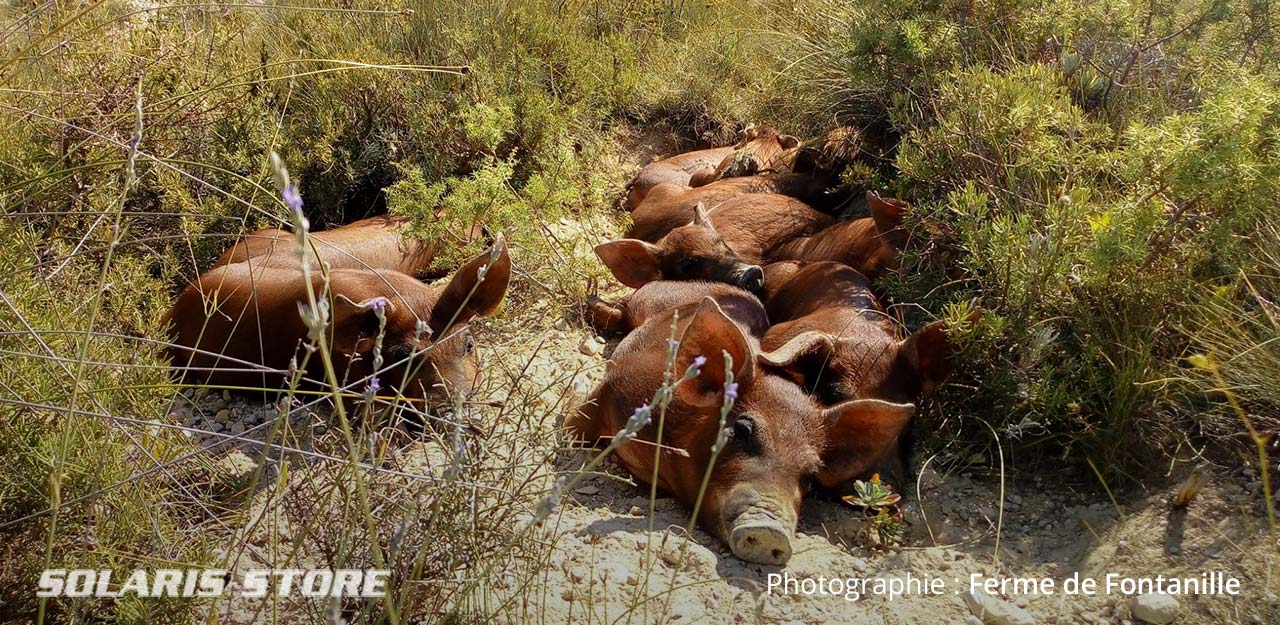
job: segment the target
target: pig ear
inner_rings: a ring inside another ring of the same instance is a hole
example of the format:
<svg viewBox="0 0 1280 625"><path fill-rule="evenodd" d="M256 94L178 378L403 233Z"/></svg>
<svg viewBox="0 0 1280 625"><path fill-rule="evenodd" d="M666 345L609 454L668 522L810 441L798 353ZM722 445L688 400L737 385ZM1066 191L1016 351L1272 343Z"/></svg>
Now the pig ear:
<svg viewBox="0 0 1280 625"><path fill-rule="evenodd" d="M883 234L888 232L900 226L909 206L907 202L894 198L885 198L869 190L866 194L869 210L878 230Z"/></svg>
<svg viewBox="0 0 1280 625"><path fill-rule="evenodd" d="M827 426L826 435L826 446L823 456L824 467L819 474L819 481L824 487L834 488L865 472L891 448L910 421L915 411L915 404L900 404L874 399L850 400L825 410L823 414Z"/></svg>
<svg viewBox="0 0 1280 625"><path fill-rule="evenodd" d="M676 390L677 397L686 404L698 406L718 405L727 380L726 356L732 359L733 381L739 383L748 383L754 371L753 349L739 326L727 317L716 301L709 296L703 298L680 339L675 361L675 375L680 376L700 357L705 358L700 375L679 385Z"/></svg>
<svg viewBox="0 0 1280 625"><path fill-rule="evenodd" d="M457 271L432 309L429 325L436 336L441 336L449 327L467 322L476 316L487 316L495 311L503 298L510 282L512 268L508 249L502 234L498 234L489 250L473 258Z"/></svg>
<svg viewBox="0 0 1280 625"><path fill-rule="evenodd" d="M381 325L376 312L381 307L387 315L395 308L386 297L378 296L357 302L342 294L335 294L333 298L331 318L334 331L334 345L338 350L351 353L356 350L360 341L376 336Z"/></svg>
<svg viewBox="0 0 1280 625"><path fill-rule="evenodd" d="M778 142L781 148L786 149L792 149L800 146L801 142L797 137L787 134L783 134L778 136Z"/></svg>
<svg viewBox="0 0 1280 625"><path fill-rule="evenodd" d="M835 345L835 340L828 334L812 331L808 331L798 335L776 349L760 354L759 359L766 364L785 369L795 368L802 360L812 356L828 357Z"/></svg>
<svg viewBox="0 0 1280 625"><path fill-rule="evenodd" d="M653 244L635 239L621 239L599 244L593 249L597 255L619 281L632 288L639 288L646 283L662 279L660 260L661 250Z"/></svg>
<svg viewBox="0 0 1280 625"><path fill-rule="evenodd" d="M692 222L694 225L706 227L714 231L714 227L708 216L704 203L698 202L694 208L694 214Z"/></svg>
<svg viewBox="0 0 1280 625"><path fill-rule="evenodd" d="M927 392L939 386L951 372L952 366L948 359L959 349L947 336L945 321L941 320L931 323L917 331L900 343L898 359L919 376L922 392ZM980 314L976 312L969 318L974 322Z"/></svg>

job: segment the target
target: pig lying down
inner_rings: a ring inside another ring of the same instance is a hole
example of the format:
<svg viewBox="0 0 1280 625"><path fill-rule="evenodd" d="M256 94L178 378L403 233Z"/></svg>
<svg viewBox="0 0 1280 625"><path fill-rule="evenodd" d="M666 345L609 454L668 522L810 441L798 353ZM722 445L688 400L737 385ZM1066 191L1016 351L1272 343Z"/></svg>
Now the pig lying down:
<svg viewBox="0 0 1280 625"><path fill-rule="evenodd" d="M626 333L609 362L604 379L565 424L572 433L595 445L621 433L626 443L609 445L620 463L639 481L652 481L697 514L696 521L744 560L773 564L786 563L802 500L811 487L840 495L858 478L878 470L899 483L908 476L909 427L919 396L943 383L956 350L942 321L931 324L904 338L880 301L871 281L899 268L898 253L911 242L903 221L910 207L904 201L865 192L868 217L840 221L832 208L852 203L839 182L839 173L860 148L861 134L838 128L820 150L798 147L762 170L723 164L709 174L657 181L633 208L626 238L600 243L594 251L618 281L637 290L618 305L601 301L591 280L586 309L588 321L602 331ZM638 415L652 419L631 438ZM672 397L664 412L646 404ZM680 375L699 364L697 376ZM650 166L683 162L677 157Z"/></svg>
<svg viewBox="0 0 1280 625"><path fill-rule="evenodd" d="M762 304L751 294L728 285L712 283L677 283L678 298L668 292L673 283L655 282L637 291L627 303L626 322L637 327L617 347L603 381L565 425L585 441L596 442L617 432L662 384L673 320L679 345L672 368L677 374L705 358L700 375L679 383L663 418L663 440L657 441L658 417L640 431L638 440L617 448L617 460L639 479L647 481L653 474L656 447L639 441L662 444L656 484L692 510L698 499L705 472L711 470L697 521L707 531L726 543L737 557L754 562L783 565L792 555L791 541L804 495L811 482L838 482L867 468L845 461L834 467L829 458L872 458L866 451L891 445L913 414L915 405L869 399L851 400L826 408L804 392L804 388L777 372L771 362L779 358L761 348L758 338L768 319ZM725 422L726 443L713 464L712 449L721 433L720 411L727 393L733 401ZM668 449L683 449L687 457Z"/></svg>
<svg viewBox="0 0 1280 625"><path fill-rule="evenodd" d="M437 400L470 393L479 373L468 323L476 317L494 313L510 282L511 262L505 242L500 234L489 250L471 259L448 280L427 284L402 271L421 271L431 264L436 246L405 240L386 218L376 218L314 235L312 258L332 266L326 278L320 267L312 265L309 287L329 311L324 340L339 383L358 394L370 383L412 399ZM164 319L171 332L170 359L187 379L209 384L268 389L283 388L292 362L304 363L305 347L315 339L299 310L308 300L307 283L292 245L293 233L262 231L246 238L221 257L214 267L187 286ZM314 354L306 360L305 377L313 387L328 379L320 357ZM384 367L374 371L375 353L380 344Z"/></svg>
<svg viewBox="0 0 1280 625"><path fill-rule="evenodd" d="M780 134L770 127L750 125L742 132L742 140L733 145L688 152L654 162L642 168L628 184L623 207L630 212L642 203L652 189L659 185L670 185L678 188L699 187L724 178L752 175L777 167L786 160L788 152L799 147L800 141L791 135Z"/></svg>

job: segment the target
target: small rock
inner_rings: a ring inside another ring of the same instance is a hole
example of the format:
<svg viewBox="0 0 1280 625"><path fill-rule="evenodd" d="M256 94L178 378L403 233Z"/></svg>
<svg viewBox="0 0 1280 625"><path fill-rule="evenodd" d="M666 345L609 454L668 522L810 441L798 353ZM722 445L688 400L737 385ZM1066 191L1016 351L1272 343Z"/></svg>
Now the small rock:
<svg viewBox="0 0 1280 625"><path fill-rule="evenodd" d="M604 344L594 338L588 338L579 343L578 349L583 355L592 356L598 356L602 354L604 349Z"/></svg>
<svg viewBox="0 0 1280 625"><path fill-rule="evenodd" d="M238 421L231 423L229 431L232 435L239 435L244 433L245 429L245 423Z"/></svg>
<svg viewBox="0 0 1280 625"><path fill-rule="evenodd" d="M978 593L968 593L963 596L972 614L980 619L984 625L1035 625L1035 620L1023 609L986 594Z"/></svg>
<svg viewBox="0 0 1280 625"><path fill-rule="evenodd" d="M575 493L588 496L599 494L600 490L598 487L588 485L575 489Z"/></svg>
<svg viewBox="0 0 1280 625"><path fill-rule="evenodd" d="M1173 621L1179 613L1180 605L1177 599L1170 595L1158 593L1147 593L1136 597L1132 600L1131 609L1133 616L1146 623L1153 625L1164 625Z"/></svg>
<svg viewBox="0 0 1280 625"><path fill-rule="evenodd" d="M215 420L219 422L226 422L230 421L231 414L229 410L223 409L216 413Z"/></svg>
<svg viewBox="0 0 1280 625"><path fill-rule="evenodd" d="M639 506L631 506L628 512L629 515L636 516L643 516L644 512Z"/></svg>
<svg viewBox="0 0 1280 625"><path fill-rule="evenodd" d="M225 425L221 422L215 421L209 424L209 430L216 433L221 432L225 429Z"/></svg>

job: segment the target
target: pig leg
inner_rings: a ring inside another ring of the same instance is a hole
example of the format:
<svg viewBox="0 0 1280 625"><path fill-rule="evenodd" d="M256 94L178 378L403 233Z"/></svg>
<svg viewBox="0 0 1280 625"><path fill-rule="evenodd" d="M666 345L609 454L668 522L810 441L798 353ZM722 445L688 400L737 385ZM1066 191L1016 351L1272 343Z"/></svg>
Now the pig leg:
<svg viewBox="0 0 1280 625"><path fill-rule="evenodd" d="M587 321L594 328L601 332L614 333L620 333L631 329L626 325L625 304L612 304L605 301L598 296L598 280L592 277L588 282L588 295L585 302Z"/></svg>

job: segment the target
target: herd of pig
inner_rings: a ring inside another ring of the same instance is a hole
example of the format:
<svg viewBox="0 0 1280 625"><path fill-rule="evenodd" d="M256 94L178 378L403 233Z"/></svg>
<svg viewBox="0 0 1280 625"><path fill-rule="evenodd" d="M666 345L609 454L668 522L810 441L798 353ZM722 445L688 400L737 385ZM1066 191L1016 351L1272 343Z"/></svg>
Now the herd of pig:
<svg viewBox="0 0 1280 625"><path fill-rule="evenodd" d="M907 204L866 193L869 217L838 222L834 214L850 205L850 194L837 192L857 131L837 128L815 148L766 127L748 127L740 143L655 160L634 177L622 202L633 218L626 238L597 245L595 252L621 283L636 289L622 304L610 304L591 294L586 304L588 321L604 332L626 333L610 358L604 379L564 424L573 435L597 445L621 433L633 441L615 447L617 460L637 479L657 485L699 514L699 524L744 560L781 565L788 560L802 498L812 489L837 493L872 469L903 474L903 454L917 398L944 380L953 346L938 322L901 339L870 281L895 266L906 236L900 227ZM479 376L468 323L497 309L512 277L510 255L501 235L448 279L426 284L419 276L440 277L435 244L406 236L402 219L383 216L312 234L303 243L292 233L274 228L247 235L182 292L167 317L173 362L188 379L235 388L278 388L296 374L307 385L339 377L347 397L389 396L431 404L467 396ZM660 413L647 405L664 386L670 389Z"/></svg>

